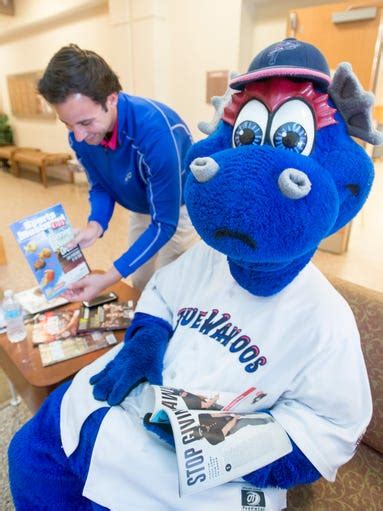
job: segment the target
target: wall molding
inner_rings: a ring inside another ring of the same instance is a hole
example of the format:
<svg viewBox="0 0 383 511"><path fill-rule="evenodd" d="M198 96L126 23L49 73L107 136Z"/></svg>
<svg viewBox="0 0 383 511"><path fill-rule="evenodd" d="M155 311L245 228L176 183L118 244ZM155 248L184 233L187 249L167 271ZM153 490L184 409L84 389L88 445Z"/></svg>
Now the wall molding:
<svg viewBox="0 0 383 511"><path fill-rule="evenodd" d="M73 21L73 20L108 11L108 0L90 0L79 5L53 15L43 18L20 24L7 30L3 30L0 34L0 45L6 44L13 41L24 38L55 26L67 23Z"/></svg>

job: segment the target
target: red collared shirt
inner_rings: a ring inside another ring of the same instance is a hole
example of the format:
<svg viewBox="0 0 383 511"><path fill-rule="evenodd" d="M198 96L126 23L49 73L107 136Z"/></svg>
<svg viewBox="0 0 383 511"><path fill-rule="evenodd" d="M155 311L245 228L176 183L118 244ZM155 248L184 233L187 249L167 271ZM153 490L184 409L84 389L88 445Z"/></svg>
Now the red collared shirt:
<svg viewBox="0 0 383 511"><path fill-rule="evenodd" d="M114 151L117 147L118 139L118 120L116 120L116 122L114 126L112 134L109 140L105 139L105 138L101 141L101 145L104 147Z"/></svg>

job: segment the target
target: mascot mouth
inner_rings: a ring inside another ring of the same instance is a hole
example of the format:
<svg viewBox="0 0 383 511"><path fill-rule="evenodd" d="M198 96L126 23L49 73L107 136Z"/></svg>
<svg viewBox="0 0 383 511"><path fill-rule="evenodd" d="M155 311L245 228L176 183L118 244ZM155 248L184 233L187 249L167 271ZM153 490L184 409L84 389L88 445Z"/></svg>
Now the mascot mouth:
<svg viewBox="0 0 383 511"><path fill-rule="evenodd" d="M248 235L244 233L238 231L234 231L229 229L223 228L219 228L221 229L216 229L214 233L214 238L216 239L229 238L235 239L241 241L251 248L256 250L256 244L254 240Z"/></svg>

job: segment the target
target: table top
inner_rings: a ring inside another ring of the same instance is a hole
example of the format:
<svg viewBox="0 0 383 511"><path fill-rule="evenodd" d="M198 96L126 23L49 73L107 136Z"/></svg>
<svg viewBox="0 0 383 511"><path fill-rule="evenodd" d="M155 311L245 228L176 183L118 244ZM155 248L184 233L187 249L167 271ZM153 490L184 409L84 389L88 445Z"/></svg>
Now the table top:
<svg viewBox="0 0 383 511"><path fill-rule="evenodd" d="M31 337L32 325L27 325L27 338L23 341L16 343L11 343L8 339L5 333L0 335L0 349L15 366L25 379L32 385L39 387L54 385L69 378L111 348L109 347L103 348L74 358L45 367L42 366L39 350L36 345L33 345ZM133 300L135 306L140 294L139 291L120 281L109 288L107 288L106 292L112 291L116 293L119 301ZM70 303L54 310L75 309L79 307L80 303ZM123 341L125 331L116 331L114 332L118 342Z"/></svg>

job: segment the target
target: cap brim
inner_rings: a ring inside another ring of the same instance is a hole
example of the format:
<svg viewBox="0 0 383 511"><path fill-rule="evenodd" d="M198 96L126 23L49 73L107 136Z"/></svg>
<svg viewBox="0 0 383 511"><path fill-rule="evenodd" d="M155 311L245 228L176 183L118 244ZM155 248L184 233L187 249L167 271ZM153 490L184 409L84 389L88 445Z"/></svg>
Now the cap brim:
<svg viewBox="0 0 383 511"><path fill-rule="evenodd" d="M319 85L320 85L325 91L331 82L331 77L324 73L312 69L283 66L284 67L269 67L246 73L238 76L230 82L230 88L237 90L241 90L249 83L273 77L290 77L302 79L307 79L314 82Z"/></svg>

